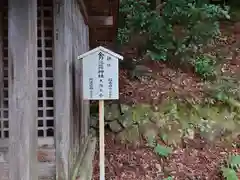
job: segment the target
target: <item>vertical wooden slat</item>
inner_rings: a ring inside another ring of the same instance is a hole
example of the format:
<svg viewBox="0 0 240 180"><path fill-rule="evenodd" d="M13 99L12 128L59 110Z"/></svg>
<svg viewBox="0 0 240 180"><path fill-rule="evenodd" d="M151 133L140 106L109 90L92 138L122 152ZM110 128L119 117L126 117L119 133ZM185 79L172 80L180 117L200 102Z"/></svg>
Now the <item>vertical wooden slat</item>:
<svg viewBox="0 0 240 180"><path fill-rule="evenodd" d="M9 160L10 170L9 175L11 180L38 180L37 165L37 158L36 154L37 148L37 133L36 129L37 107L37 0L9 0L9 60L12 65L12 75L10 78L10 90L9 97L10 101L9 106L9 125L10 129L9 146Z"/></svg>
<svg viewBox="0 0 240 180"><path fill-rule="evenodd" d="M75 61L78 51L80 42L78 42L79 37L81 33L81 32L78 31L79 25L79 18L77 12L78 8L78 4L75 2L74 1L73 16L73 61L72 66L73 64L73 70L72 74L73 78L72 80L73 86L73 121L74 126L73 129L74 133L73 134L73 143L75 146L75 147L79 148L80 136L80 131L79 133L80 127L80 113L79 115L80 110L79 105L79 98L78 100L79 95L78 90L79 84L79 80L77 72L78 67Z"/></svg>
<svg viewBox="0 0 240 180"><path fill-rule="evenodd" d="M88 33L89 35L89 29L87 25L85 24L83 15L81 13L81 7L79 10L78 6L75 6L75 14L76 18L75 21L76 27L74 27L75 32L74 33L76 36L74 43L75 44L74 53L75 57L74 61L75 65L75 76L76 74L75 83L76 91L75 96L77 100L78 112L79 134L81 138L80 139L81 144L83 144L85 140L88 135L89 123L89 101L87 100L83 100L82 97L82 85L83 87L82 80L82 73L81 75L82 70L82 66L81 61L79 61L76 57L84 53L89 50L89 38Z"/></svg>
<svg viewBox="0 0 240 180"><path fill-rule="evenodd" d="M81 76L79 80L80 80L81 88L79 94L80 92L80 97L81 115L81 130L80 128L81 133L81 137L83 137L85 142L86 137L88 136L89 126L89 114L90 114L89 100L83 100L82 85L83 87L82 78L82 62L80 62L79 71L80 69ZM82 31L81 39L82 45L81 43L82 49L79 53L79 55L88 51L89 49L89 27L85 24L82 21L81 26L81 33Z"/></svg>
<svg viewBox="0 0 240 180"><path fill-rule="evenodd" d="M83 94L81 90L81 100L82 106L83 108L81 112L82 114L82 118L83 126L84 130L83 131L85 139L88 135L89 133L90 123L89 125L90 116L89 118L90 114L90 104L89 100L83 100ZM83 41L83 47L84 51L82 52L85 52L89 50L89 29L87 26L84 28ZM82 81L82 77L81 80L81 86L83 86ZM82 68L82 63L81 65L81 70Z"/></svg>
<svg viewBox="0 0 240 180"><path fill-rule="evenodd" d="M71 32L72 28L72 20L71 18L72 14L71 6L72 0L57 0L55 7L55 32L56 30L55 39L55 56L54 67L55 69L54 73L55 81L55 120L56 136L55 134L56 142L56 168L57 180L66 180L70 179L70 171L69 173L70 165L69 158L70 154L71 140L70 136L71 134L70 130L71 124L71 95L70 91L71 81L71 75L70 71L72 58L72 36Z"/></svg>
<svg viewBox="0 0 240 180"><path fill-rule="evenodd" d="M69 170L71 166L69 159L69 155L75 153L70 151L70 147L74 147L74 151L80 138L79 135L86 137L88 133L88 125L89 105L88 101L84 102L81 98L81 65L80 61L77 61L77 56L87 51L89 46L88 41L88 28L78 8L76 10L76 0L58 0L55 7L55 28L56 32L55 39L55 79L55 98L56 144L56 158L57 176L57 180L69 179L70 174ZM73 100L73 103L70 101Z"/></svg>
<svg viewBox="0 0 240 180"><path fill-rule="evenodd" d="M88 27L85 23L83 15L81 12L81 7L79 10L80 3L78 7L77 5L77 1L75 1L74 11L73 16L73 25L74 23L73 32L74 35L73 40L74 50L73 55L74 53L74 59L73 63L75 68L74 69L75 78L74 85L75 90L74 93L75 98L74 99L75 104L74 102L75 107L73 107L75 115L74 124L77 128L75 129L76 133L74 135L75 143L79 143L79 141L81 145L84 144L85 140L88 135L88 131L89 127L88 125L89 117L89 101L83 101L82 96L82 76L81 71L82 73L81 61L77 59L78 56L84 53L89 50Z"/></svg>

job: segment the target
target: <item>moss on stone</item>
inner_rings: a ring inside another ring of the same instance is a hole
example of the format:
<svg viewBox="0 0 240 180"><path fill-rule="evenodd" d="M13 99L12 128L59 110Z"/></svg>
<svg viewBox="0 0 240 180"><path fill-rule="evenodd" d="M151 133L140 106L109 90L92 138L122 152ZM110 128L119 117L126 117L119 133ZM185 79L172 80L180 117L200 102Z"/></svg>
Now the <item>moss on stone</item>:
<svg viewBox="0 0 240 180"><path fill-rule="evenodd" d="M218 139L223 139L229 142L240 134L240 112L237 104L235 101L235 108L228 108L230 107L225 105L203 104L192 104L188 102L182 102L175 100L168 100L152 109L151 105L145 104L139 104L133 107L122 105L124 116L117 113L117 108L113 106L106 111L110 112L111 116L106 116L108 120L113 119L111 120L117 119L125 129L117 135L119 139L124 142L133 142L140 139L139 132L143 137L160 135L168 144L177 144L181 143L182 137L185 135L189 137L193 135L187 135L187 132L194 132L196 128L200 131L202 135L210 141L215 141ZM137 129L139 125L140 129Z"/></svg>

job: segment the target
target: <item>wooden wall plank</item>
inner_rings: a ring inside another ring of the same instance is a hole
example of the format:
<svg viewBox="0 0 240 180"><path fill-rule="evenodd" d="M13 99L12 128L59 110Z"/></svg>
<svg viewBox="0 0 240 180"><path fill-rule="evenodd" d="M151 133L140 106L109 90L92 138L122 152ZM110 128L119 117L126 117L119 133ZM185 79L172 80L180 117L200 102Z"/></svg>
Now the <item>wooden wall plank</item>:
<svg viewBox="0 0 240 180"><path fill-rule="evenodd" d="M80 133L80 106L79 108L80 103L80 99L78 91L80 84L79 78L76 72L77 72L78 68L76 63L73 63L76 61L73 61L72 65L73 69L72 75L73 93L73 97L72 101L73 107L73 132L74 130L73 137L73 144L75 147L77 151L79 151ZM79 28L79 18L77 12L79 6L80 6L75 0L75 4L73 10L73 14L72 18L73 18L73 42L73 57L75 60L77 52L77 51L82 48L77 46L81 45L81 42L78 41L79 37L79 33L80 35L82 31L78 32Z"/></svg>
<svg viewBox="0 0 240 180"><path fill-rule="evenodd" d="M9 84L10 88L9 95L9 129L10 133L9 142L9 161L10 169L9 176L11 180L38 180L37 165L37 133L36 129L37 109L37 0L9 0L9 33L8 37L9 41L9 62L12 66L12 73Z"/></svg>
<svg viewBox="0 0 240 180"><path fill-rule="evenodd" d="M55 61L54 65L55 71L54 70L55 92L55 123L56 157L56 175L57 180L66 180L70 179L70 163L69 156L70 158L71 136L71 121L72 117L71 108L71 73L72 49L72 32L71 34L72 26L72 18L71 20L72 12L71 6L72 4L72 0L58 0L55 5L54 15L55 17L55 47Z"/></svg>
<svg viewBox="0 0 240 180"><path fill-rule="evenodd" d="M89 26L95 28L99 27L108 26L112 27L114 23L113 20L113 16L89 16Z"/></svg>
<svg viewBox="0 0 240 180"><path fill-rule="evenodd" d="M77 153L76 151L81 140L82 135L84 140L88 133L89 101L83 102L81 92L82 85L81 80L81 64L79 60L77 60L77 56L85 52L89 49L88 30L88 26L85 24L84 19L78 8L76 0L58 0L55 10L55 28L56 32L55 39L55 103L56 150L56 158L57 180L70 179L70 169L72 164L70 162L70 156Z"/></svg>
<svg viewBox="0 0 240 180"><path fill-rule="evenodd" d="M74 44L74 54L75 58L74 58L76 81L75 80L76 88L76 95L79 100L78 99L79 107L79 117L78 121L80 121L80 131L79 129L81 139L80 140L80 144L84 144L87 136L88 136L89 124L89 117L90 113L89 106L89 101L87 100L83 100L82 95L82 85L83 87L82 80L82 65L81 61L77 59L78 56L88 51L89 49L89 28L84 22L84 18L78 8L75 9L75 14L76 18L75 21L76 27L74 27L75 31L76 37Z"/></svg>
<svg viewBox="0 0 240 180"><path fill-rule="evenodd" d="M55 163L51 163L45 162L47 163L37 163L37 169L39 173L39 179L37 180L41 179L50 180L54 180L55 170ZM13 180L9 178L9 170L10 172L12 168L10 168L9 164L7 162L0 162L0 180ZM23 180L25 179L20 179Z"/></svg>

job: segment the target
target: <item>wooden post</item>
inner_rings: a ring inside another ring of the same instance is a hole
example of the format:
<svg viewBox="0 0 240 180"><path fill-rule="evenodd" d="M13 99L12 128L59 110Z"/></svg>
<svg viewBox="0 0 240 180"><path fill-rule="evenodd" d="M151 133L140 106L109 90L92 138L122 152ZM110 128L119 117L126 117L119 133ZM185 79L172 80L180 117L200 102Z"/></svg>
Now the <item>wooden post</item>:
<svg viewBox="0 0 240 180"><path fill-rule="evenodd" d="M99 145L100 151L99 158L100 174L100 180L105 180L105 144L104 140L105 142L104 133L104 100L100 100L99 103Z"/></svg>
<svg viewBox="0 0 240 180"><path fill-rule="evenodd" d="M55 50L55 58L54 65L55 69L54 73L55 89L55 123L56 157L56 172L57 176L56 180L70 180L70 169L71 163L69 158L71 154L70 150L71 144L71 131L70 133L72 117L71 108L71 83L72 81L71 68L73 49L72 40L73 42L72 31L72 0L58 0L54 6L55 10L54 14L55 20Z"/></svg>
<svg viewBox="0 0 240 180"><path fill-rule="evenodd" d="M12 70L9 84L10 88L9 95L9 129L10 133L9 138L9 178L12 180L38 180L37 165L37 131L36 127L37 115L37 0L9 0L9 33L8 37L9 41L9 62L12 66Z"/></svg>
<svg viewBox="0 0 240 180"><path fill-rule="evenodd" d="M78 55L83 53L87 51L88 49L89 44L88 39L88 26L85 24L83 15L79 9L79 7L83 6L85 5L81 3L81 4L75 1L75 5L73 11L73 37L74 35L73 42L73 52L74 58L73 67L73 92L74 96L73 98L74 106L73 104L74 121L74 125L73 125L75 128L74 133L74 140L75 144L80 144L79 148L83 148L80 146L85 143L87 136L88 138L89 122L89 101L87 100L83 100L82 95L82 71L81 62L77 58Z"/></svg>

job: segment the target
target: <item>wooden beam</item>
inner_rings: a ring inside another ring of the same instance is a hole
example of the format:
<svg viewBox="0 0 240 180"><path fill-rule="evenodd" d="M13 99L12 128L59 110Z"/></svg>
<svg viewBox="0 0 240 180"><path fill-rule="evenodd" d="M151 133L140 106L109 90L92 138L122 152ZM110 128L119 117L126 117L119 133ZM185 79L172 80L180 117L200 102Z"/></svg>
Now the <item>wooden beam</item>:
<svg viewBox="0 0 240 180"><path fill-rule="evenodd" d="M56 8L54 17L55 17L54 25L56 34L55 35L55 58L54 65L55 69L54 73L55 89L55 123L56 157L56 180L70 180L70 167L71 165L69 157L70 156L71 138L71 121L72 117L71 108L71 77L72 77L71 73L72 51L72 40L73 42L72 31L73 27L72 20L72 8L74 1L72 0L59 0L61 5L58 9L56 5L55 8Z"/></svg>
<svg viewBox="0 0 240 180"><path fill-rule="evenodd" d="M113 26L114 22L113 21L113 16L89 16L89 26L92 27L107 26Z"/></svg>
<svg viewBox="0 0 240 180"><path fill-rule="evenodd" d="M86 137L88 136L89 108L89 101L87 100L84 101L82 98L82 65L81 61L77 59L78 56L84 53L89 50L89 29L87 25L83 23L83 15L79 10L75 8L73 15L74 28L72 33L74 37L73 44L73 53L74 57L73 68L74 66L73 72L74 76L73 81L74 98L73 100L74 104L73 108L74 118L75 133L73 138L75 143L75 145L80 142L80 151L82 151L82 144L85 143Z"/></svg>
<svg viewBox="0 0 240 180"><path fill-rule="evenodd" d="M77 0L77 2L79 6L80 10L84 20L85 24L88 25L89 21L88 15L88 11L86 6L84 0Z"/></svg>
<svg viewBox="0 0 240 180"><path fill-rule="evenodd" d="M10 169L9 176L11 180L38 180L37 165L37 131L36 127L37 115L37 0L9 0L9 33L8 37L9 41L9 62L12 66L12 70L9 84L10 88L9 95L9 129L10 133L9 140L9 163Z"/></svg>
<svg viewBox="0 0 240 180"><path fill-rule="evenodd" d="M114 35L115 39L114 37L113 41L115 44L117 40L118 28L119 13L120 4L120 0L115 0L117 1L114 1L115 10L113 10L113 25L114 23L113 27Z"/></svg>
<svg viewBox="0 0 240 180"><path fill-rule="evenodd" d="M37 180L41 179L46 180L46 179L50 179L51 180L55 178L55 163L50 163L47 162L43 163L37 163L37 167L36 167L38 171L39 177L39 179ZM8 176L8 175L12 168L7 162L0 162L0 179L3 180L11 180Z"/></svg>

